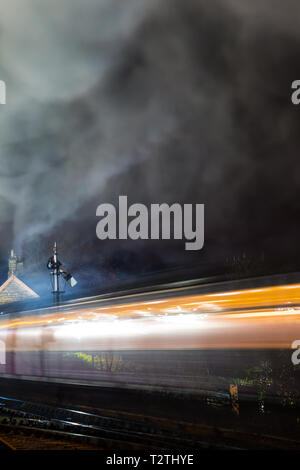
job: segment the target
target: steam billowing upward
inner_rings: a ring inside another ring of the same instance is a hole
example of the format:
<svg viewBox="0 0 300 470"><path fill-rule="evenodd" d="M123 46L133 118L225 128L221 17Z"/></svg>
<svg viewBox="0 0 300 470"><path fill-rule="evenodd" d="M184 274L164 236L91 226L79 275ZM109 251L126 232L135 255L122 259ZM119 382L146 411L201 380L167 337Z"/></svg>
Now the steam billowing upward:
<svg viewBox="0 0 300 470"><path fill-rule="evenodd" d="M300 77L299 53L300 35L297 20L300 10L297 0L263 2L256 0L165 0L55 0L46 3L35 0L2 1L0 8L0 78L7 82L7 105L0 108L1 143L0 198L0 218L3 229L1 249L3 257L12 244L27 257L27 264L37 271L51 240L58 237L70 262L76 250L81 272L88 267L98 273L117 270L138 272L157 268L210 262L219 266L234 255L245 252L254 258L264 255L270 264L295 270L300 259L299 240L298 153L300 112L290 101L290 83ZM181 243L115 242L101 243L95 236L95 210L100 202L115 202L119 194L127 194L132 202L175 202L206 203L206 248L198 253L185 253Z"/></svg>

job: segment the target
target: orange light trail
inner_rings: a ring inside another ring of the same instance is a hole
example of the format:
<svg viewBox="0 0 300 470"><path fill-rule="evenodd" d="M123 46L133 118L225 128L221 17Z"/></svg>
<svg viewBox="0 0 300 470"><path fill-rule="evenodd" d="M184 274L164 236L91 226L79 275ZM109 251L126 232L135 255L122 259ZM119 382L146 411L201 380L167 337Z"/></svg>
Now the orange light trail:
<svg viewBox="0 0 300 470"><path fill-rule="evenodd" d="M98 300L88 300L82 304L76 303L60 307L52 313L40 311L38 315L33 312L23 313L21 318L1 319L0 324L0 338L6 337L6 342L11 349L62 349L66 350L74 348L118 349L137 348L290 348L292 342L300 336L300 284L287 285L203 294L179 296L160 300L144 300L120 304L114 304L101 306L102 302ZM51 333L51 340L47 339L47 331Z"/></svg>

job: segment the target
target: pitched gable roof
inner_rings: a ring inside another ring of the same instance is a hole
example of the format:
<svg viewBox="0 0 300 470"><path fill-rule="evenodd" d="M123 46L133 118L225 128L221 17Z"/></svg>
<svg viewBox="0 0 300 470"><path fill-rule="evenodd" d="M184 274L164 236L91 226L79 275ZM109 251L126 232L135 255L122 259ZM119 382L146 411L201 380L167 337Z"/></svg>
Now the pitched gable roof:
<svg viewBox="0 0 300 470"><path fill-rule="evenodd" d="M38 298L39 296L30 288L22 281L14 275L12 275L4 282L0 288L0 304L2 304L24 300L31 298Z"/></svg>

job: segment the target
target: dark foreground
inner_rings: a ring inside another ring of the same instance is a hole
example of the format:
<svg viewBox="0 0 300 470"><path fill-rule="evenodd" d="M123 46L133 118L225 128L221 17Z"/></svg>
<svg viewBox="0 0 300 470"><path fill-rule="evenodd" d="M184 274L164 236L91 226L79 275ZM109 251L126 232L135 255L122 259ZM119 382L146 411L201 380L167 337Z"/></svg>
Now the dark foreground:
<svg viewBox="0 0 300 470"><path fill-rule="evenodd" d="M155 448L169 450L174 448L205 449L300 449L300 418L299 395L297 387L299 373L290 374L292 369L288 362L290 352L278 351L252 351L250 356L245 352L225 352L231 359L230 363L223 358L223 367L215 361L217 352L198 353L198 369L203 373L194 376L194 387L180 387L180 376L183 372L188 353L190 368L193 361L196 372L197 354L190 352L163 352L165 356L152 353L139 354L139 365L147 358L157 374L159 361L166 374L166 364L169 371L169 386L156 387L149 383L139 384L123 380L122 384L107 380L109 375L113 378L115 371L96 371L83 360L82 375L77 368L77 378L67 377L67 369L62 376L51 377L51 366L57 365L60 353L52 353L43 359L43 375L14 378L10 375L0 378L0 425L2 416L6 418L5 424L20 424L16 419L26 419L21 424L28 427L28 414L39 420L38 425L57 430L57 412L63 422L76 422L77 430L82 436L76 448L92 446L98 449L144 449ZM40 353L27 353L30 364L40 364ZM84 437L95 435L99 441L84 441ZM185 376L192 380L191 369L185 369ZM86 425L91 426L95 423L97 431L80 427ZM60 431L67 432L74 431L64 424ZM200 356L207 367L199 367ZM34 421L30 425L35 428L38 422ZM248 379L242 374L248 370ZM176 370L178 379L178 386L176 386ZM243 365L248 356L248 364ZM79 412L87 413L81 416Z"/></svg>

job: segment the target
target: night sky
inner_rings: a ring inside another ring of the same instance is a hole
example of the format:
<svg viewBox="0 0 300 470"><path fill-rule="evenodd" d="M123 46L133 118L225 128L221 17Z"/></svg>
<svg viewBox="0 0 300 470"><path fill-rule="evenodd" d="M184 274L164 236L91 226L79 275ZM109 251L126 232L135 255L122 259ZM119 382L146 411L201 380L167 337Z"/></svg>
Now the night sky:
<svg viewBox="0 0 300 470"><path fill-rule="evenodd" d="M300 5L298 0L209 0L53 0L46 2L35 0L2 0L0 8L0 78L7 83L7 105L0 105L0 207L1 237L0 241L1 281L5 280L8 251L13 247L23 256L25 264L24 278L40 293L48 286L47 260L54 240L58 242L62 260L73 272L82 290L87 292L126 281L166 273L170 281L177 270L196 270L201 275L232 272L239 276L295 271L300 271L300 108L291 103L291 82L300 78ZM182 241L99 241L96 236L96 209L99 204L109 202L116 204L121 194L127 195L130 203L205 203L205 248L199 252L185 251Z"/></svg>

